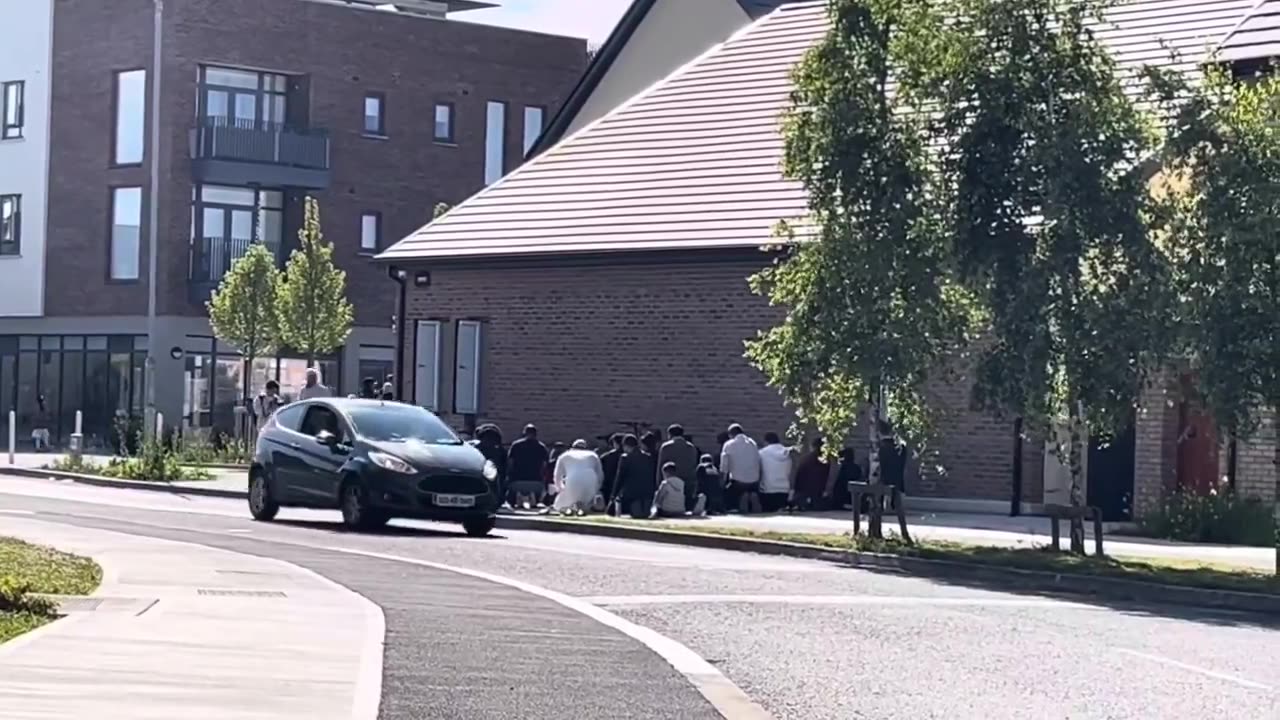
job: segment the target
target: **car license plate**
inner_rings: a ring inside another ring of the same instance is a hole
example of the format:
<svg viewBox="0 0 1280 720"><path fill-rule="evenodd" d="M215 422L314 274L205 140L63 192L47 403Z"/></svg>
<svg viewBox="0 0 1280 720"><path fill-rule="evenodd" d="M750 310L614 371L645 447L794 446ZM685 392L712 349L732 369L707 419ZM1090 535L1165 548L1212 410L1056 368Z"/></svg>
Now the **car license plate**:
<svg viewBox="0 0 1280 720"><path fill-rule="evenodd" d="M435 494L434 501L436 505L444 507L474 507L476 500L475 496L464 495Z"/></svg>

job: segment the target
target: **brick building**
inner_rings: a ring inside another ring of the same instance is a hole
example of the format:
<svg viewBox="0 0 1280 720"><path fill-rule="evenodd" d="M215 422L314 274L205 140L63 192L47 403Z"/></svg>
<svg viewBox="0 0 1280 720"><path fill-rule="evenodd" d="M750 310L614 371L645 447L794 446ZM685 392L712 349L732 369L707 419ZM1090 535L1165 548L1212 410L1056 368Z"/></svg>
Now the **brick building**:
<svg viewBox="0 0 1280 720"><path fill-rule="evenodd" d="M763 251L778 220L803 218L807 204L802 187L780 176L779 114L788 106L791 68L828 28L823 2L787 2L737 33L726 26L726 39L641 93L575 128L573 113L592 104L576 96L552 128L570 128L567 135L509 176L379 255L404 281L404 323L400 340L403 393L460 425L471 420L494 420L511 432L531 420L554 440L599 436L638 422L660 427L678 420L705 445L731 421L741 422L755 435L788 429L793 416L743 358L743 342L779 319L778 311L750 292L747 278L771 260ZM1016 425L969 410L970 386L939 381L932 390L946 414L934 450L946 474L910 469L907 493L948 507L981 510L1030 509L1053 493L1059 483L1041 445L1019 438ZM1182 54L1178 67L1189 72L1248 12L1254 1L1143 0L1116 7L1096 29L1125 69L1168 60L1170 46ZM1143 412L1131 433L1089 449L1089 502L1102 505L1116 519L1127 516L1136 492L1176 448L1150 441L1152 412ZM623 62L628 52L616 49L596 62Z"/></svg>
<svg viewBox="0 0 1280 720"><path fill-rule="evenodd" d="M268 245L283 263L295 244L305 196L318 198L326 238L334 244L336 261L345 272L357 322L347 346L322 362L326 383L351 392L364 376L385 376L393 371L394 286L369 258L431 218L436 202L456 203L515 168L579 79L587 62L585 41L463 22L454 15L494 4L469 0L163 0L24 0L16 17L6 12L6 38L23 38L22 46L0 43L0 82L24 81L25 137L0 139L0 169L20 158L28 170L22 188L0 170L0 196L21 197L21 224L5 225L16 237L0 254L0 409L17 408L20 435L26 435L40 394L52 408L55 435L67 436L75 410L86 411L86 435L101 440L115 412L140 413L144 400L144 358L152 350L157 407L173 423L226 426L246 382L255 389L274 376L288 392L300 381L306 362L290 355L259 360L246 377L237 351L213 339L203 305L234 260L255 240ZM156 251L155 326L149 324L149 252L154 217ZM158 108L151 102L159 78Z"/></svg>

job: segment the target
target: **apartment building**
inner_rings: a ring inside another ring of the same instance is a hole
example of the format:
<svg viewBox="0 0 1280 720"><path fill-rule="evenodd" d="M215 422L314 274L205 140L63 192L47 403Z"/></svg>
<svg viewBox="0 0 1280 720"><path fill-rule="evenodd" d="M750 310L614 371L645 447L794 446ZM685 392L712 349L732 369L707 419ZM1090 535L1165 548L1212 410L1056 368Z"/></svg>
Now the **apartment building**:
<svg viewBox="0 0 1280 720"><path fill-rule="evenodd" d="M147 380L154 380L156 405L171 426L180 421L197 426L228 425L242 391L276 377L287 393L301 383L306 362L287 353L257 361L247 372L237 351L212 337L204 304L232 263L256 240L275 251L282 265L297 241L305 197L318 198L325 238L333 243L357 315L347 346L320 363L327 385L353 392L360 378L392 373L395 284L368 259L428 220L437 202L458 203L519 165L548 120L575 86L587 62L585 41L465 22L465 12L494 3L444 0L25 0L5 10L5 40L0 49L0 411L16 410L20 438L43 413L55 436L69 436L76 410L82 410L89 441L108 439L116 416L143 413ZM150 240L156 243L154 314L150 313ZM155 361L153 378L146 377L148 349Z"/></svg>

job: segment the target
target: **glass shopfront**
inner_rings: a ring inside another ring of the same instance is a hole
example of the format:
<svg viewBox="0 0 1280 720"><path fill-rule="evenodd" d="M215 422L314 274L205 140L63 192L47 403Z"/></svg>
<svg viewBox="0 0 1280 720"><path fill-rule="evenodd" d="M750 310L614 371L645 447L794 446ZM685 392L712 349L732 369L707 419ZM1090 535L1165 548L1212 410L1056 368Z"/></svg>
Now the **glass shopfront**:
<svg viewBox="0 0 1280 720"><path fill-rule="evenodd" d="M86 448L98 448L110 446L116 416L142 415L143 407L144 374L147 339L135 336L23 335L0 337L0 437L7 438L10 409L16 412L16 433L19 446L31 446L31 431L39 425L47 425L54 446L64 446L74 429L76 411L81 411Z"/></svg>
<svg viewBox="0 0 1280 720"><path fill-rule="evenodd" d="M236 349L208 337L188 337L186 352L184 418L192 427L211 428L216 431L231 434L235 425L235 408L241 404L246 393L246 369L244 359ZM304 385L307 363L305 359L288 356L255 359L248 373L248 395L252 397L263 391L267 380L276 380L286 401L295 400ZM342 394L340 355L321 357L316 363L321 373L321 381L332 389L335 395Z"/></svg>

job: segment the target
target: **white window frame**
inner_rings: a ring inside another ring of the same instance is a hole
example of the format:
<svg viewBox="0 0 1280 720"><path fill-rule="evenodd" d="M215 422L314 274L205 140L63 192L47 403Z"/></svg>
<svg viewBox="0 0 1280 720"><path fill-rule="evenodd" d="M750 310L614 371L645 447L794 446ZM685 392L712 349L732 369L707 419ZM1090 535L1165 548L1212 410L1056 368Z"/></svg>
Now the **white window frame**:
<svg viewBox="0 0 1280 720"><path fill-rule="evenodd" d="M487 102L486 111L484 185L489 185L501 179L505 174L505 147L507 103L492 100Z"/></svg>
<svg viewBox="0 0 1280 720"><path fill-rule="evenodd" d="M360 228L360 249L362 253L369 254L375 253L380 249L382 236L382 217L380 213L371 211L367 211L361 213ZM366 222L372 218L374 225L373 230L372 245L368 244L369 238L366 237Z"/></svg>
<svg viewBox="0 0 1280 720"><path fill-rule="evenodd" d="M442 322L434 320L417 321L415 326L414 347L414 398L416 404L434 412L438 411L440 404L440 373L442 354L441 349L442 335ZM433 387L431 397L425 399L422 384L418 381L425 366L418 356L421 335L424 331L433 333L435 338L434 342L435 352L431 368L432 382Z"/></svg>
<svg viewBox="0 0 1280 720"><path fill-rule="evenodd" d="M148 121L146 114L148 77L145 69L135 68L114 73L113 82L114 104L114 132L112 144L112 161L114 166L128 166L141 165L146 151L146 126ZM140 82L140 86L129 86L136 93L126 97L124 92L126 79L131 80L136 79ZM138 120L138 124L126 123L126 118L134 118Z"/></svg>
<svg viewBox="0 0 1280 720"><path fill-rule="evenodd" d="M453 404L455 414L478 414L480 405L481 365L483 338L483 323L475 320L458 320L455 332L454 355L455 355ZM459 368L462 358L460 354L462 344L458 341L463 327L475 327L475 343L470 361L473 366L471 396L474 401L473 407L465 407L459 404L458 379L460 375Z"/></svg>
<svg viewBox="0 0 1280 720"><path fill-rule="evenodd" d="M119 186L111 188L111 223L108 271L110 279L114 281L135 281L140 280L142 239L142 224L144 199L142 186ZM124 227L120 222L120 195L125 192L136 193L138 214L136 218L128 218L137 221L128 227L136 227L136 234L132 240L131 256L133 260L132 265L132 274L118 273L117 263L126 256L121 254L124 248L122 244L123 238L117 236L117 228Z"/></svg>

